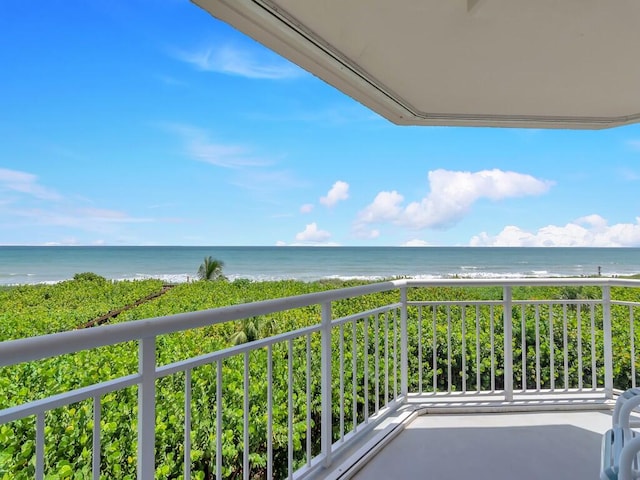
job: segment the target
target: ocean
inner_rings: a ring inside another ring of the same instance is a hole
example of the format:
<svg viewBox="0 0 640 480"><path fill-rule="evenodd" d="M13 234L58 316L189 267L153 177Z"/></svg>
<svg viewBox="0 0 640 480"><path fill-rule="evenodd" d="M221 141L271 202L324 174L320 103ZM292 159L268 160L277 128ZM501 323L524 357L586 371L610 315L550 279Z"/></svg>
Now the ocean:
<svg viewBox="0 0 640 480"><path fill-rule="evenodd" d="M305 281L324 279L358 279L377 280L394 277L408 277L425 279L458 277L473 278L495 278L592 276L600 273L604 276L622 276L640 273L640 248L520 248L460 247L211 247L142 246L56 247L4 246L0 249L0 285L51 283L72 278L75 273L92 272L115 280L159 278L167 282L185 282L194 280L199 266L207 255L224 261L223 273L231 280L242 278L259 281L264 280L295 279Z"/></svg>

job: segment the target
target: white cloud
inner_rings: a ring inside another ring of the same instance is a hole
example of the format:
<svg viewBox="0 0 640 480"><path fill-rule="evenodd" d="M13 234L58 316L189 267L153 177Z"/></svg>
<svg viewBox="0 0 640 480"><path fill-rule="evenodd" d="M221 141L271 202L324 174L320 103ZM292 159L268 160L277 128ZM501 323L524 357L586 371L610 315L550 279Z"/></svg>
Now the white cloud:
<svg viewBox="0 0 640 480"><path fill-rule="evenodd" d="M56 192L39 184L37 176L30 173L14 170L0 168L0 190L4 189L29 195L42 200L50 200L54 201L61 200L62 197Z"/></svg>
<svg viewBox="0 0 640 480"><path fill-rule="evenodd" d="M429 172L430 194L419 202L412 202L406 207L401 222L414 228L422 228L429 227L433 228L446 227L456 223L467 214L471 206L481 198L486 198L496 201L501 199L531 195L538 195L547 192L552 183L537 179L529 175L495 169L476 172L450 171L440 169Z"/></svg>
<svg viewBox="0 0 640 480"><path fill-rule="evenodd" d="M261 162L248 157L248 149L242 146L217 144L205 141L201 139L193 139L188 146L189 151L193 157L200 161L214 165L227 168L232 168L261 165Z"/></svg>
<svg viewBox="0 0 640 480"><path fill-rule="evenodd" d="M352 233L355 237L363 239L374 239L379 237L381 233L379 229L373 229L369 228L365 225L359 224L361 225L355 225L352 231Z"/></svg>
<svg viewBox="0 0 640 480"><path fill-rule="evenodd" d="M349 198L349 184L343 181L336 181L331 188L327 194L327 195L320 198L320 203L328 207L332 207L340 201L345 200Z"/></svg>
<svg viewBox="0 0 640 480"><path fill-rule="evenodd" d="M636 181L640 180L640 174L633 170L629 168L621 168L620 170L619 168L619 173L624 180L631 181Z"/></svg>
<svg viewBox="0 0 640 480"><path fill-rule="evenodd" d="M368 238L373 239L378 238L380 235L380 231L377 229L373 229L368 232Z"/></svg>
<svg viewBox="0 0 640 480"><path fill-rule="evenodd" d="M323 230L319 230L316 223L314 222L310 224L307 224L305 230L296 234L295 239L300 242L318 243L322 243L327 241L332 235L328 232Z"/></svg>
<svg viewBox="0 0 640 480"><path fill-rule="evenodd" d="M0 195L4 192L12 192L14 198L0 202L0 220L2 228L21 236L20 230L35 228L40 231L49 227L67 232L73 231L76 233L68 233L64 239L55 243L68 245L80 243L74 235L79 231L95 233L99 232L103 234L116 232L120 230L129 230L134 224L183 222L178 218L162 218L134 217L124 211L94 207L88 200L75 196L64 197L53 190L39 184L37 176L26 172L4 169L0 169Z"/></svg>
<svg viewBox="0 0 640 480"><path fill-rule="evenodd" d="M494 200L532 195L539 195L548 191L552 182L537 179L529 175L495 169L475 172L439 170L429 171L428 178L431 192L419 202L414 201L403 207L403 196L396 191L379 193L371 204L361 211L356 220L356 226L368 223L390 222L416 229L431 228L443 228L453 225L464 217L476 201L483 198Z"/></svg>
<svg viewBox="0 0 640 480"><path fill-rule="evenodd" d="M107 225L114 224L125 224L148 223L158 221L152 218L136 217L132 217L125 213L120 211L106 209L88 208L71 208L67 206L59 205L54 205L43 208L21 209L11 209L10 215L28 223L40 226L72 227L87 231L96 231Z"/></svg>
<svg viewBox="0 0 640 480"><path fill-rule="evenodd" d="M288 170L275 170L276 161L262 157L255 156L248 146L228 144L212 142L205 130L186 124L164 124L163 128L181 137L184 142L187 154L193 159L219 167L229 169L236 173L227 182L232 185L248 190L269 202L275 203L274 194L288 189L305 187L307 183Z"/></svg>
<svg viewBox="0 0 640 480"><path fill-rule="evenodd" d="M257 158L251 154L251 150L247 146L226 144L212 142L204 130L189 125L177 124L170 124L166 128L171 131L178 134L184 140L187 152L192 158L213 165L225 168L236 168L264 166L270 163L262 158Z"/></svg>
<svg viewBox="0 0 640 480"><path fill-rule="evenodd" d="M134 223L149 223L154 221L154 219L141 217L137 218L129 216L126 212L107 209L87 208L77 209L76 213L78 217L90 220L95 222L108 223L123 223L127 224Z"/></svg>
<svg viewBox="0 0 640 480"><path fill-rule="evenodd" d="M305 187L306 183L296 177L294 173L288 170L259 170L255 169L251 170L245 169L234 180L230 181L231 184L251 191L258 194L265 195L272 195L276 192L280 192L286 189ZM269 201L274 201L270 197Z"/></svg>
<svg viewBox="0 0 640 480"><path fill-rule="evenodd" d="M622 223L609 226L607 220L596 214L577 219L563 226L549 225L541 228L535 232L525 231L516 226L508 226L495 236L491 236L485 232L473 237L470 241L470 246L513 246L536 247L568 246L589 247L640 247L640 217L636 217L636 223Z"/></svg>
<svg viewBox="0 0 640 480"><path fill-rule="evenodd" d="M417 239L412 239L402 244L402 246L411 247L422 247L429 246L429 243L423 240Z"/></svg>
<svg viewBox="0 0 640 480"><path fill-rule="evenodd" d="M154 76L161 82L166 85L171 86L187 86L187 83L183 81L168 75L165 75L159 74Z"/></svg>
<svg viewBox="0 0 640 480"><path fill-rule="evenodd" d="M300 208L300 213L306 214L312 212L313 208L314 210L314 205L312 204L303 204Z"/></svg>
<svg viewBox="0 0 640 480"><path fill-rule="evenodd" d="M377 194L373 202L358 214L357 224L384 222L397 220L400 216L402 212L401 204L405 198L396 191L388 192L383 191Z"/></svg>
<svg viewBox="0 0 640 480"><path fill-rule="evenodd" d="M228 45L224 46L204 48L200 50L189 52L176 50L175 55L178 59L190 64L203 71L215 72L255 79L269 79L273 80L297 78L304 75L304 71L292 64L286 61L268 53L260 57L246 49Z"/></svg>
<svg viewBox="0 0 640 480"><path fill-rule="evenodd" d="M640 140L630 140L626 143L634 150L636 150L640 151Z"/></svg>

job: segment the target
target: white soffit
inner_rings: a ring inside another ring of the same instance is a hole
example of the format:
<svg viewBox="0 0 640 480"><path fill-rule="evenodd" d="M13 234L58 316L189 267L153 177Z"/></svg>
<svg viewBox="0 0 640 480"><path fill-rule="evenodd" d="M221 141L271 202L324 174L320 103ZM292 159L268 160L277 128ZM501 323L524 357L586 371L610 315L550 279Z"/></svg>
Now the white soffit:
<svg viewBox="0 0 640 480"><path fill-rule="evenodd" d="M640 122L640 0L192 0L214 16L226 22L347 94L396 124L598 129Z"/></svg>

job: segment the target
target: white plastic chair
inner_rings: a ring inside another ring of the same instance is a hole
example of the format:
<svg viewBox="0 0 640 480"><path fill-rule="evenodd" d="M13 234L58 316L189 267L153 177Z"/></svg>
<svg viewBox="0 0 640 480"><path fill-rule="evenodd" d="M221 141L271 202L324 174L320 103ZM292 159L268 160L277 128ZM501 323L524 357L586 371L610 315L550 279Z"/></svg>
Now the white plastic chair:
<svg viewBox="0 0 640 480"><path fill-rule="evenodd" d="M640 405L640 388L632 388L627 390L617 398L612 417L613 427L605 433L602 442L600 480L633 480L640 479L640 462L638 458L640 451L640 433L631 429L631 415L634 409Z"/></svg>

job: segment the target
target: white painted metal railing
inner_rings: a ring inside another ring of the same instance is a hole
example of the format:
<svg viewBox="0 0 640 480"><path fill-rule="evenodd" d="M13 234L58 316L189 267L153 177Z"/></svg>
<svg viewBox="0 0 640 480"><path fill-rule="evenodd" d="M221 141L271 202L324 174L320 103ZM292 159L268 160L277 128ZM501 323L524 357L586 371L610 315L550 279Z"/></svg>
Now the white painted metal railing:
<svg viewBox="0 0 640 480"><path fill-rule="evenodd" d="M133 387L137 389L137 452L134 461L140 479L152 479L156 474L158 455L156 451L158 384L162 379L183 378L183 439L174 449L181 450L184 478L191 478L193 415L209 415L212 421L211 474L223 479L231 466L246 479L256 473L250 445L255 438L256 415L267 420L262 446L266 464L258 468L267 477L306 478L332 463L334 457L410 398L497 394L508 401L521 394L599 392L610 398L615 390L636 386L636 319L640 314L640 302L611 299L611 287L640 289L639 281L612 279L558 279L472 280L461 279L432 281L401 280L95 328L0 343L0 368L132 341L138 344L138 372L0 410L0 426L35 416L33 472L38 480L46 476L47 417L57 410L79 402L90 402L92 413L92 478L100 478L105 447L102 443L104 397ZM319 321L303 328L163 365L157 365L157 339L163 335L316 305L321 312ZM514 299L514 288L536 286L600 287L600 298ZM500 299L422 300L417 292L429 287L501 287ZM242 410L241 456L233 466L225 465L225 412L232 408ZM381 292L397 292L396 301L335 319L335 303ZM215 385L210 412L194 411L193 378L204 368L212 368L211 383ZM253 361L263 364L267 390L260 405L252 404L254 382L249 368ZM242 365L240 406L224 388L237 381L229 364ZM625 322L624 352L612 338L612 311ZM274 459L276 432L286 431L286 458ZM274 398L286 399L286 422L282 416ZM614 379L614 362L626 372L626 377ZM294 371L293 358L302 359L303 371Z"/></svg>

